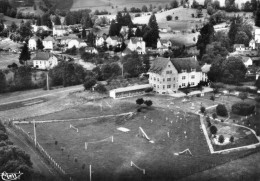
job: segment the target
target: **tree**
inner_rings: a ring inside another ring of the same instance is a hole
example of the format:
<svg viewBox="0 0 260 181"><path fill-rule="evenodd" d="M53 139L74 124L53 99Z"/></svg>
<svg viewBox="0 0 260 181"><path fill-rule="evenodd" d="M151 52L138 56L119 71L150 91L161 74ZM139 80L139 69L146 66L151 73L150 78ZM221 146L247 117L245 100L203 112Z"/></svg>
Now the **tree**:
<svg viewBox="0 0 260 181"><path fill-rule="evenodd" d="M0 89L0 93L5 92L6 88L7 88L7 84L6 77L3 71L1 69L0 71L0 86L1 84Z"/></svg>
<svg viewBox="0 0 260 181"><path fill-rule="evenodd" d="M213 95L211 95L210 100L215 101L215 96Z"/></svg>
<svg viewBox="0 0 260 181"><path fill-rule="evenodd" d="M212 114L213 119L216 119L217 118L217 114L215 113Z"/></svg>
<svg viewBox="0 0 260 181"><path fill-rule="evenodd" d="M245 32L241 31L237 32L237 33L235 37L234 43L239 44L243 44L247 47L249 44L250 39L249 38Z"/></svg>
<svg viewBox="0 0 260 181"><path fill-rule="evenodd" d="M53 20L53 23L56 25L61 25L61 21L59 16L57 15L56 14Z"/></svg>
<svg viewBox="0 0 260 181"><path fill-rule="evenodd" d="M16 31L18 27L15 22L12 22L11 27L10 25L10 30L11 32L15 32Z"/></svg>
<svg viewBox="0 0 260 181"><path fill-rule="evenodd" d="M224 141L224 136L222 135L220 135L218 139L219 143L223 143Z"/></svg>
<svg viewBox="0 0 260 181"><path fill-rule="evenodd" d="M217 115L224 117L228 116L228 112L225 106L226 105L220 104L216 107L216 111Z"/></svg>
<svg viewBox="0 0 260 181"><path fill-rule="evenodd" d="M258 7L256 12L255 15L255 26L256 26L260 27L260 8Z"/></svg>
<svg viewBox="0 0 260 181"><path fill-rule="evenodd" d="M205 113L206 109L206 108L202 106L200 109L201 111L201 113Z"/></svg>
<svg viewBox="0 0 260 181"><path fill-rule="evenodd" d="M14 80L15 86L17 90L23 90L31 88L33 86L32 79L32 69L28 66L20 66L15 72L14 76Z"/></svg>
<svg viewBox="0 0 260 181"><path fill-rule="evenodd" d="M115 20L112 20L111 23L109 30L109 36L118 36L120 31L117 24L116 24Z"/></svg>
<svg viewBox="0 0 260 181"><path fill-rule="evenodd" d="M36 43L37 43L37 49L39 50L43 50L44 48L44 47L42 42L39 38Z"/></svg>
<svg viewBox="0 0 260 181"><path fill-rule="evenodd" d="M229 140L232 144L234 141L234 136L231 136Z"/></svg>
<svg viewBox="0 0 260 181"><path fill-rule="evenodd" d="M85 28L83 28L82 33L82 38L85 39L87 35L86 36L86 32Z"/></svg>
<svg viewBox="0 0 260 181"><path fill-rule="evenodd" d="M52 22L50 16L51 15L47 12L48 13L43 14L41 18L41 24L44 25L45 25L51 29L52 29Z"/></svg>
<svg viewBox="0 0 260 181"><path fill-rule="evenodd" d="M211 134L215 135L216 133L217 135L217 131L218 131L216 126L211 126L210 129Z"/></svg>
<svg viewBox="0 0 260 181"><path fill-rule="evenodd" d="M143 104L144 102L143 98L139 98L136 100L136 104L140 105L139 106Z"/></svg>
<svg viewBox="0 0 260 181"><path fill-rule="evenodd" d="M28 45L29 44L25 43L20 54L19 59L19 63L23 65L26 64L27 61L30 60L31 56L30 58L30 52L28 46Z"/></svg>
<svg viewBox="0 0 260 181"><path fill-rule="evenodd" d="M173 10L173 8L177 8L179 6L179 2L177 0L173 0L170 4L170 6Z"/></svg>
<svg viewBox="0 0 260 181"><path fill-rule="evenodd" d="M180 18L177 16L175 16L175 20L178 20Z"/></svg>
<svg viewBox="0 0 260 181"><path fill-rule="evenodd" d="M152 106L153 102L150 100L146 100L145 102L144 100L144 104L147 104L145 105L149 107Z"/></svg>
<svg viewBox="0 0 260 181"><path fill-rule="evenodd" d="M96 88L95 86L95 91L97 91L99 93L106 93L107 90L104 85L100 84L97 84Z"/></svg>
<svg viewBox="0 0 260 181"><path fill-rule="evenodd" d="M85 90L88 90L92 88L96 83L96 79L92 76L87 76L86 78L85 76L84 86Z"/></svg>
<svg viewBox="0 0 260 181"><path fill-rule="evenodd" d="M239 94L239 98L243 101L248 98L248 93L244 92L240 92Z"/></svg>
<svg viewBox="0 0 260 181"><path fill-rule="evenodd" d="M169 21L173 20L172 19L172 17L173 16L170 15L166 16L166 20Z"/></svg>
<svg viewBox="0 0 260 181"><path fill-rule="evenodd" d="M124 56L122 60L123 68L124 73L126 73L130 76L128 77L137 77L142 73L144 72L143 64L140 56L136 53L134 53Z"/></svg>
<svg viewBox="0 0 260 181"><path fill-rule="evenodd" d="M196 9L201 5L195 0L194 0L191 6L192 8Z"/></svg>
<svg viewBox="0 0 260 181"><path fill-rule="evenodd" d="M20 27L18 31L18 32L21 36L23 39L28 38L32 35L31 29L31 25L29 24L24 24L20 25Z"/></svg>
<svg viewBox="0 0 260 181"><path fill-rule="evenodd" d="M204 53L205 55L206 47L207 45L211 43L212 43L214 36L214 28L212 24L209 23L207 24L202 28L201 27L199 38L198 36L197 47L200 51L200 56L201 58Z"/></svg>
<svg viewBox="0 0 260 181"><path fill-rule="evenodd" d="M143 5L142 8L142 12L148 12L148 9L146 5Z"/></svg>
<svg viewBox="0 0 260 181"><path fill-rule="evenodd" d="M144 38L145 43L146 41L147 46L156 47L158 38L159 38L159 29L155 15L156 14L152 14L149 20L148 27L146 30L146 31L143 38Z"/></svg>
<svg viewBox="0 0 260 181"><path fill-rule="evenodd" d="M260 78L259 76L255 83L255 85L259 90L260 88Z"/></svg>

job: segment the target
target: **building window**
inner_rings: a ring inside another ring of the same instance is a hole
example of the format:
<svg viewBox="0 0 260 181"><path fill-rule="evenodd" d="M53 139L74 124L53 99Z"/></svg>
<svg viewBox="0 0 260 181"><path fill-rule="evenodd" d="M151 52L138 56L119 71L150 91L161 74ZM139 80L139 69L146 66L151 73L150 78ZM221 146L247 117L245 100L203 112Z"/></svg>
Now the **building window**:
<svg viewBox="0 0 260 181"><path fill-rule="evenodd" d="M167 66L170 67L170 65Z"/></svg>
<svg viewBox="0 0 260 181"><path fill-rule="evenodd" d="M194 79L195 77L195 75L193 75L192 74L191 79Z"/></svg>
<svg viewBox="0 0 260 181"><path fill-rule="evenodd" d="M167 78L167 81L171 81L171 78Z"/></svg>
<svg viewBox="0 0 260 181"><path fill-rule="evenodd" d="M163 85L163 89L165 89L165 85Z"/></svg>
<svg viewBox="0 0 260 181"><path fill-rule="evenodd" d="M191 85L195 85L194 82L191 82Z"/></svg>
<svg viewBox="0 0 260 181"><path fill-rule="evenodd" d="M184 76L182 76L182 80L185 80L187 78Z"/></svg>
<svg viewBox="0 0 260 181"><path fill-rule="evenodd" d="M167 88L171 88L171 85L167 85Z"/></svg>
<svg viewBox="0 0 260 181"><path fill-rule="evenodd" d="M184 72L188 72L184 69L182 69L183 74Z"/></svg>
<svg viewBox="0 0 260 181"><path fill-rule="evenodd" d="M175 84L173 84L173 88L175 88Z"/></svg>
<svg viewBox="0 0 260 181"><path fill-rule="evenodd" d="M187 85L184 83L182 83L183 88L185 86Z"/></svg>
<svg viewBox="0 0 260 181"><path fill-rule="evenodd" d="M159 88L159 85L157 85L157 88Z"/></svg>
<svg viewBox="0 0 260 181"><path fill-rule="evenodd" d="M165 80L165 78L163 78L163 83Z"/></svg>
<svg viewBox="0 0 260 181"><path fill-rule="evenodd" d="M154 88L156 88L156 85L154 83Z"/></svg>
<svg viewBox="0 0 260 181"><path fill-rule="evenodd" d="M159 81L159 78L157 78L157 81Z"/></svg>
<svg viewBox="0 0 260 181"><path fill-rule="evenodd" d="M154 81L156 81L156 78L154 76Z"/></svg>
<svg viewBox="0 0 260 181"><path fill-rule="evenodd" d="M197 70L195 69L191 69L191 72L195 72Z"/></svg>

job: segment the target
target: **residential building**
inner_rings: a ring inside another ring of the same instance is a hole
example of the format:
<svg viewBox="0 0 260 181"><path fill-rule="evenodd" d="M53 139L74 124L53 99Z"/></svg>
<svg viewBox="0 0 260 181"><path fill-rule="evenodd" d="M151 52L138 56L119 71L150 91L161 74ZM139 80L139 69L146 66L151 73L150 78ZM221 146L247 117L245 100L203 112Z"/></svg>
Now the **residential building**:
<svg viewBox="0 0 260 181"><path fill-rule="evenodd" d="M198 62L195 57L181 58L176 58L172 59L168 58L157 57L154 61L151 67L148 72L149 76L149 82L153 87L154 91L160 94L171 94L176 92L179 88L192 87L197 86L200 81L203 80L203 74L200 67ZM204 77L205 79L205 74Z"/></svg>
<svg viewBox="0 0 260 181"><path fill-rule="evenodd" d="M241 57L244 64L247 69L248 67L253 65L253 62L251 58L249 57L243 56Z"/></svg>
<svg viewBox="0 0 260 181"><path fill-rule="evenodd" d="M66 36L64 35L68 34L67 27L63 25L54 25L53 28L53 36Z"/></svg>
<svg viewBox="0 0 260 181"><path fill-rule="evenodd" d="M53 50L55 42L54 38L50 36L46 37L43 41L43 43L44 49L49 50Z"/></svg>
<svg viewBox="0 0 260 181"><path fill-rule="evenodd" d="M92 47L87 47L85 48L85 52L87 52L93 54L98 54L98 52L96 48Z"/></svg>
<svg viewBox="0 0 260 181"><path fill-rule="evenodd" d="M34 67L38 69L46 70L47 69L52 68L57 65L58 65L58 61L57 57L52 54L48 52L37 52L35 57L31 60L33 60L33 67Z"/></svg>
<svg viewBox="0 0 260 181"><path fill-rule="evenodd" d="M96 43L95 43L97 47L103 46L105 41L106 40L102 37L104 36L97 36L96 39Z"/></svg>
<svg viewBox="0 0 260 181"><path fill-rule="evenodd" d="M206 64L208 63L204 64L201 68L202 72L202 79L201 80L205 82L209 81L208 80L208 76L207 75L210 70L211 66L211 64Z"/></svg>
<svg viewBox="0 0 260 181"><path fill-rule="evenodd" d="M235 44L233 45L234 51L244 51L246 49L244 44Z"/></svg>
<svg viewBox="0 0 260 181"><path fill-rule="evenodd" d="M45 31L52 31L50 28L44 25L43 26L31 25L33 32L35 33L40 30Z"/></svg>
<svg viewBox="0 0 260 181"><path fill-rule="evenodd" d="M172 46L172 42L169 40L162 39L158 39L157 42L157 48L160 48L164 46L168 48Z"/></svg>
<svg viewBox="0 0 260 181"><path fill-rule="evenodd" d="M38 38L35 34L34 36L30 38L28 42L28 46L30 50L36 50L37 48L37 42L39 38L39 36Z"/></svg>
<svg viewBox="0 0 260 181"><path fill-rule="evenodd" d="M249 43L249 48L253 50L257 49L256 48L256 42L253 38Z"/></svg>
<svg viewBox="0 0 260 181"><path fill-rule="evenodd" d="M121 38L117 36L111 36L106 39L107 47L111 47L110 46L114 47L122 44L122 38Z"/></svg>
<svg viewBox="0 0 260 181"><path fill-rule="evenodd" d="M142 37L131 37L129 43L128 42L128 47L131 51L135 51L139 54L145 54L146 52L146 43L144 42Z"/></svg>

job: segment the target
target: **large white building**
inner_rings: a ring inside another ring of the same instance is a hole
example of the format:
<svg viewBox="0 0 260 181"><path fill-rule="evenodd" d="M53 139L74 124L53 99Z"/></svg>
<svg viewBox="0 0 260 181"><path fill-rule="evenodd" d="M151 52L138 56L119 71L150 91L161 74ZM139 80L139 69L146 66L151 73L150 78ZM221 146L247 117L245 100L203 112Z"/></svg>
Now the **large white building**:
<svg viewBox="0 0 260 181"><path fill-rule="evenodd" d="M28 46L30 50L36 50L37 48L37 42L39 38L40 37L38 37L34 35L34 36L30 38L28 42Z"/></svg>
<svg viewBox="0 0 260 181"><path fill-rule="evenodd" d="M146 43L144 42L142 37L131 37L129 43L128 42L128 47L131 51L135 51L139 54L145 54L146 52Z"/></svg>
<svg viewBox="0 0 260 181"><path fill-rule="evenodd" d="M53 50L55 42L54 38L50 36L46 37L43 41L43 43L44 49L49 50Z"/></svg>
<svg viewBox="0 0 260 181"><path fill-rule="evenodd" d="M52 54L48 52L37 52L35 57L31 60L33 60L33 66L38 69L46 70L47 69L52 68L57 65L58 65L58 61L57 57L56 57Z"/></svg>
<svg viewBox="0 0 260 181"><path fill-rule="evenodd" d="M183 58L176 58L172 59L168 58L157 57L154 61L151 67L148 72L149 76L149 82L155 91L160 94L170 94L176 92L179 88L192 87L197 86L199 82L203 80L203 74L200 67L198 62L195 57Z"/></svg>
<svg viewBox="0 0 260 181"><path fill-rule="evenodd" d="M64 36L69 33L66 26L62 25L54 25L53 28L53 36Z"/></svg>

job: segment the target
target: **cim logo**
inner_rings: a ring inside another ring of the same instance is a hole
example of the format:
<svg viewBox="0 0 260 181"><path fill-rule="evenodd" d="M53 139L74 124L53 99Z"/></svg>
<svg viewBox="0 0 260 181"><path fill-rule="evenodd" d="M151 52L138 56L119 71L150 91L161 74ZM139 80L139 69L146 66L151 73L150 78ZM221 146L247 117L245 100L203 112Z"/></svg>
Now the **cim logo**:
<svg viewBox="0 0 260 181"><path fill-rule="evenodd" d="M3 172L1 175L2 180L5 181L10 181L19 180L21 176L22 174L24 174L19 171L18 173L11 173Z"/></svg>

